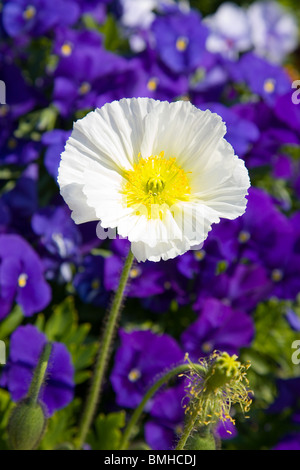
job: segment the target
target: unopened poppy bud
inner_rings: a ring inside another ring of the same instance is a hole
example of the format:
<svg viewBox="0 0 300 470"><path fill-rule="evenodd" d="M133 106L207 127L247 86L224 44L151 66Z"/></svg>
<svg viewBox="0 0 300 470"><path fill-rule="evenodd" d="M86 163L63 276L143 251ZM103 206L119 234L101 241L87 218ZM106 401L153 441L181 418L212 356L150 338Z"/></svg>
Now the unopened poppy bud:
<svg viewBox="0 0 300 470"><path fill-rule="evenodd" d="M216 449L216 445L215 438L212 432L208 432L202 433L198 433L190 436L187 441L185 446L185 450L214 450Z"/></svg>
<svg viewBox="0 0 300 470"><path fill-rule="evenodd" d="M45 413L41 404L39 403L35 403L28 399L25 399L18 403L12 412L8 426L8 435L11 447L14 450L32 450L37 447L44 434L46 426L46 420Z"/></svg>
<svg viewBox="0 0 300 470"><path fill-rule="evenodd" d="M19 402L13 410L9 420L8 429L8 435L11 446L13 450L32 450L37 447L44 434L47 420L46 417L46 412L39 400L39 395L45 380L46 372L52 348L52 344L47 342L40 356L39 361L34 373L27 397Z"/></svg>

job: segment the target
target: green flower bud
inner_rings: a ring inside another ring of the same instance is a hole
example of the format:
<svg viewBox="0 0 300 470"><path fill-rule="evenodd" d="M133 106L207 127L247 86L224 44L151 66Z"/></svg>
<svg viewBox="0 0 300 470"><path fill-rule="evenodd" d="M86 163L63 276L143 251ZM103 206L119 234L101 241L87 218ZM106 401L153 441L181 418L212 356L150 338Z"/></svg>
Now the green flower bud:
<svg viewBox="0 0 300 470"><path fill-rule="evenodd" d="M34 372L31 384L26 398L20 401L12 411L8 425L8 435L11 446L14 450L32 450L37 447L44 434L47 420L43 406L39 400L39 395L45 380L46 372L52 348L52 343L46 343L40 356L38 364Z"/></svg>
<svg viewBox="0 0 300 470"><path fill-rule="evenodd" d="M46 417L42 405L39 403L35 403L28 399L25 399L18 403L16 407L13 410L8 425L8 437L13 450L32 450L37 447L44 434L46 427Z"/></svg>
<svg viewBox="0 0 300 470"><path fill-rule="evenodd" d="M199 433L192 435L190 435L185 445L184 449L187 450L216 450L216 444L214 435L210 432L206 432L204 433Z"/></svg>

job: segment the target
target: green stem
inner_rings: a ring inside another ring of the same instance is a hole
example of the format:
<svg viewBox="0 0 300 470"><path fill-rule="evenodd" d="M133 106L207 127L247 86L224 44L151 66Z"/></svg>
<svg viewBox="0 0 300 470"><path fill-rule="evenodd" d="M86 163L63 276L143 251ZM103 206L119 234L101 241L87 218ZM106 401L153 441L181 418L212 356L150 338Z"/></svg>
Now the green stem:
<svg viewBox="0 0 300 470"><path fill-rule="evenodd" d="M80 449L84 443L95 413L99 398L109 357L111 346L115 331L121 307L125 289L134 259L132 252L130 251L125 262L117 291L116 291L112 305L108 315L107 322L104 329L96 361L90 390L86 402L79 427L79 432L76 444L77 444Z"/></svg>
<svg viewBox="0 0 300 470"><path fill-rule="evenodd" d="M120 445L120 450L123 450L127 449L130 438L133 431L139 419L142 414L146 404L152 397L160 387L166 383L171 379L176 376L189 370L190 370L190 366L187 364L181 364L168 372L155 382L153 386L147 391L142 400L138 406L133 413L129 422L123 434L122 439ZM194 364L194 367L204 371L199 364Z"/></svg>
<svg viewBox="0 0 300 470"><path fill-rule="evenodd" d="M198 411L196 407L194 410L187 421L185 425L184 430L178 443L175 450L183 450L185 446L188 439L196 425L198 418Z"/></svg>
<svg viewBox="0 0 300 470"><path fill-rule="evenodd" d="M37 403L41 388L44 382L49 359L52 349L52 343L50 342L45 345L40 357L38 364L34 372L33 378L28 392L28 398L32 404Z"/></svg>

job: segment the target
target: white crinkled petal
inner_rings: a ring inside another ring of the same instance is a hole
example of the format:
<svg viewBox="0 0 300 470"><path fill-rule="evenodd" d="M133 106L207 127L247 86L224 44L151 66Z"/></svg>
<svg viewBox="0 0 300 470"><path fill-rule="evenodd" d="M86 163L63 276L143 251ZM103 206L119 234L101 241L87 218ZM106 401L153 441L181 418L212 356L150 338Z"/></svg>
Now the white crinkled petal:
<svg viewBox="0 0 300 470"><path fill-rule="evenodd" d="M162 102L145 118L145 134L141 146L141 155L145 158L151 155L158 155L163 151L166 158L175 157L178 165L186 171L199 168L204 168L210 161L214 152L218 147L219 143L226 132L226 127L220 116L207 110L203 111L196 108L190 102L184 101L179 101L174 103Z"/></svg>
<svg viewBox="0 0 300 470"><path fill-rule="evenodd" d="M246 195L250 186L250 181L248 172L243 161L236 156L230 144L223 140L215 156L215 165L209 168L199 175L198 180L198 190L193 194L197 199L207 206L215 210L221 218L233 219L242 215L245 211L247 203Z"/></svg>
<svg viewBox="0 0 300 470"><path fill-rule="evenodd" d="M89 184L85 171L94 164L98 164L99 174L104 169L115 171L119 173L124 169L131 169L133 162L140 150L141 142L144 132L144 120L146 115L160 103L152 99L140 98L138 99L125 99L104 105L101 109L97 109L75 123L72 133L66 144L64 152L62 153L58 176L58 182L63 197L73 212L72 216L76 223L82 223L91 220L95 220L95 206L88 206L84 212L86 201L83 191L84 184Z"/></svg>
<svg viewBox="0 0 300 470"><path fill-rule="evenodd" d="M184 253L190 249L189 244L185 240L181 241L171 241L167 243L162 242L157 244L155 247L151 247L143 242L133 242L131 245L132 252L135 257L139 262L143 262L149 260L155 262L162 260L166 260L174 258Z"/></svg>
<svg viewBox="0 0 300 470"><path fill-rule="evenodd" d="M89 206L85 197L83 193L83 185L75 183L71 183L61 188L61 194L63 198L69 206L72 211L72 218L76 224L81 224L86 222L98 220L94 207Z"/></svg>

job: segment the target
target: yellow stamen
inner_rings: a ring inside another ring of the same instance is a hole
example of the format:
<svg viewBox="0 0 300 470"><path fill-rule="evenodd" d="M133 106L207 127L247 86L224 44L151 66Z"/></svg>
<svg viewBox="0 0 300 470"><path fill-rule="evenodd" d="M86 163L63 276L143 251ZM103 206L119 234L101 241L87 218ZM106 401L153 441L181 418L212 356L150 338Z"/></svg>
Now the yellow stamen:
<svg viewBox="0 0 300 470"><path fill-rule="evenodd" d="M0 117L3 117L7 115L9 111L9 109L8 105L4 104L0 106Z"/></svg>
<svg viewBox="0 0 300 470"><path fill-rule="evenodd" d="M238 236L238 239L240 243L245 243L250 239L250 235L249 232L245 231L241 231Z"/></svg>
<svg viewBox="0 0 300 470"><path fill-rule="evenodd" d="M275 82L275 80L270 78L270 79L265 80L264 85L264 90L268 93L273 93L275 89L276 80Z"/></svg>
<svg viewBox="0 0 300 470"><path fill-rule="evenodd" d="M149 91L156 91L158 83L158 79L154 77L150 79L149 80L147 84L147 87Z"/></svg>
<svg viewBox="0 0 300 470"><path fill-rule="evenodd" d="M23 288L25 287L27 283L28 275L24 273L22 273L18 278L18 283L19 287Z"/></svg>
<svg viewBox="0 0 300 470"><path fill-rule="evenodd" d="M203 250L198 250L200 251L195 251L194 254L195 259L199 261L203 260L206 254L207 253Z"/></svg>
<svg viewBox="0 0 300 470"><path fill-rule="evenodd" d="M159 155L151 156L147 158L140 158L138 163L134 163L133 170L124 171L124 175L125 182L122 191L125 197L125 203L127 207L136 207L136 215L145 215L150 219L164 218L163 216L170 207L179 201L187 201L191 193L190 183L188 177L188 172L184 171L177 163L175 158L165 158L162 151Z"/></svg>
<svg viewBox="0 0 300 470"><path fill-rule="evenodd" d="M24 19L29 20L35 17L36 13L36 8L34 6L30 5L24 10L23 15Z"/></svg>
<svg viewBox="0 0 300 470"><path fill-rule="evenodd" d="M79 93L80 95L84 95L88 93L91 89L91 85L87 82L83 82L80 87L79 89Z"/></svg>
<svg viewBox="0 0 300 470"><path fill-rule="evenodd" d="M63 56L67 57L71 55L73 50L72 45L69 43L67 42L63 44L61 48L61 52Z"/></svg>
<svg viewBox="0 0 300 470"><path fill-rule="evenodd" d="M98 290L100 286L100 281L98 279L94 279L96 280L93 280L91 286L93 290Z"/></svg>
<svg viewBox="0 0 300 470"><path fill-rule="evenodd" d="M283 276L283 272L279 269L274 269L271 274L271 277L274 282L280 282L282 280Z"/></svg>
<svg viewBox="0 0 300 470"><path fill-rule="evenodd" d="M135 368L131 370L128 375L128 379L132 382L136 382L141 376L141 372L137 369L136 370Z"/></svg>
<svg viewBox="0 0 300 470"><path fill-rule="evenodd" d="M213 347L212 343L208 342L204 342L202 345L202 350L206 353L210 353L212 351Z"/></svg>
<svg viewBox="0 0 300 470"><path fill-rule="evenodd" d="M138 277L139 275L140 277L141 271L139 268L132 268L130 271L129 275L131 279L134 279Z"/></svg>
<svg viewBox="0 0 300 470"><path fill-rule="evenodd" d="M181 52L183 52L187 49L188 43L189 42L188 38L182 36L178 38L176 42L176 49Z"/></svg>

